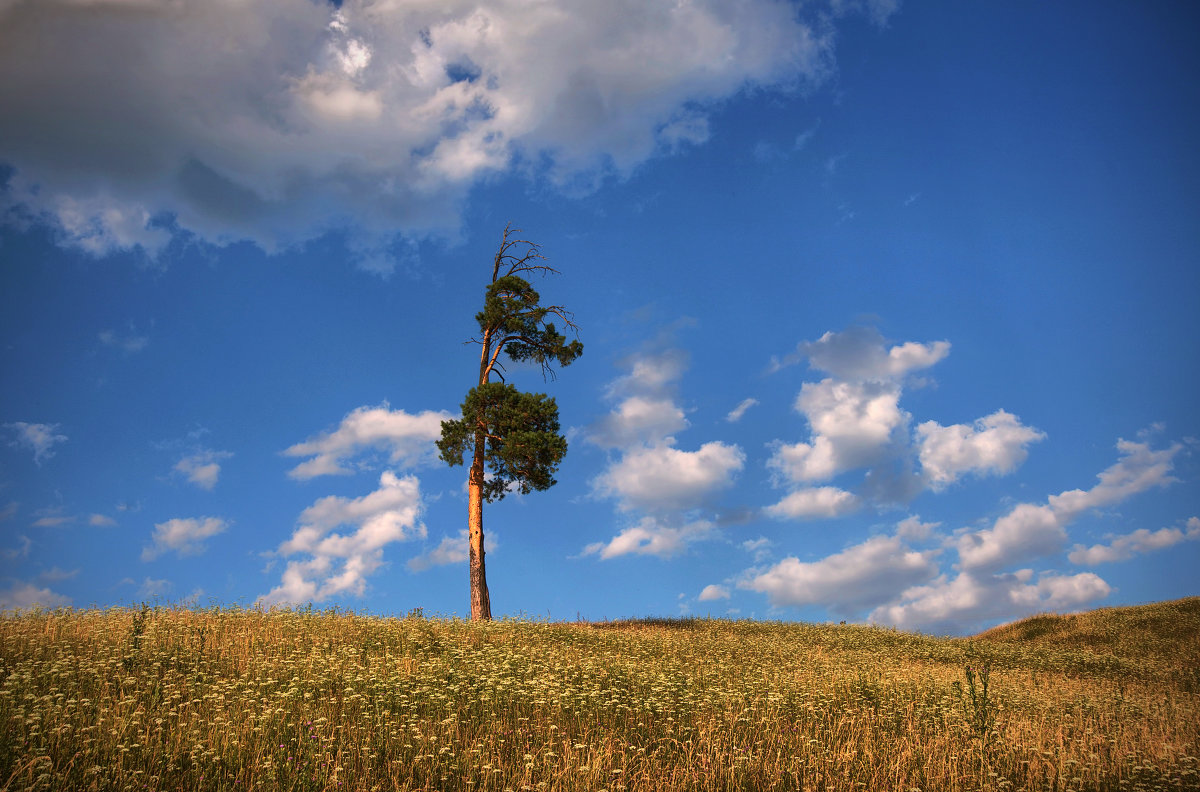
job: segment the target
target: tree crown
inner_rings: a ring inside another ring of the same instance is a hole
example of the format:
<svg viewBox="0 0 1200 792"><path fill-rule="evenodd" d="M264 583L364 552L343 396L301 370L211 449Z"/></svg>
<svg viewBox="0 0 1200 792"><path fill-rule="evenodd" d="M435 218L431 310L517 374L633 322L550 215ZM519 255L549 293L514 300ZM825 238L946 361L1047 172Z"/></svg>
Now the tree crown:
<svg viewBox="0 0 1200 792"><path fill-rule="evenodd" d="M557 270L543 263L544 257L535 243L512 238L514 231L510 227L505 230L501 246L494 263L492 279L486 290L483 309L476 316L482 336L471 340L483 346L480 382L485 384L494 373L503 380L504 365L498 358L502 352L513 362L533 362L541 367L544 378L554 378L553 363L566 367L583 353L583 345L577 339L570 342L556 327L555 318L576 335L578 329L570 312L560 305L540 306L540 295L523 275L528 274L557 274ZM520 254L513 251L520 246L525 248Z"/></svg>
<svg viewBox="0 0 1200 792"><path fill-rule="evenodd" d="M482 347L478 387L472 388L462 404L462 418L443 422L441 439L437 443L441 459L451 465L462 464L464 454L471 449L476 457L472 465L485 466L489 475L478 482L483 473L477 466L471 475L487 501L499 500L513 488L524 494L534 490L545 490L557 483L553 476L567 449L566 439L561 436L556 401L544 394L523 393L505 382L501 352L511 361L537 363L546 379L554 376L552 364L567 366L582 354L583 345L576 339L569 342L553 320L561 321L571 332L578 333L572 314L560 305L541 306L541 297L524 276L532 274L544 275L558 272L545 264L537 244L516 238L511 227L506 228L485 295L483 308L476 316L481 336L471 340ZM491 382L493 373L501 382Z"/></svg>
<svg viewBox="0 0 1200 792"><path fill-rule="evenodd" d="M567 449L566 439L561 436L556 401L544 394L525 393L505 383L489 383L470 390L462 405L463 419L442 422L442 435L437 443L440 458L452 466L462 463L463 455L478 441L477 430L480 424L484 425L485 461L489 475L482 483L483 498L489 502L501 500L512 488L524 495L536 490L545 490L557 483L553 476Z"/></svg>

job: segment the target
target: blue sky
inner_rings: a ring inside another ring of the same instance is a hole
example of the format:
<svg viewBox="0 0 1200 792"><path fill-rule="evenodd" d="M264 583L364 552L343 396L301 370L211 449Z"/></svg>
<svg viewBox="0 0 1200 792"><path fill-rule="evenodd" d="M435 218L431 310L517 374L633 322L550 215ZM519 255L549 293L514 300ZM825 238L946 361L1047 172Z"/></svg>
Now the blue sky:
<svg viewBox="0 0 1200 792"><path fill-rule="evenodd" d="M1200 594L1199 436L1200 68L1192 3L708 2L276 2L8 0L0 15L0 607L117 605L141 601L335 605L378 614L468 614L465 472L437 462L433 441L478 371L472 325L504 225L518 226L562 273L536 284L544 298L574 311L586 353L549 383L535 369L513 368L509 382L556 397L571 447L553 489L485 507L493 612L556 619L692 614L766 619L845 620L957 635L1042 611L1068 611Z"/></svg>

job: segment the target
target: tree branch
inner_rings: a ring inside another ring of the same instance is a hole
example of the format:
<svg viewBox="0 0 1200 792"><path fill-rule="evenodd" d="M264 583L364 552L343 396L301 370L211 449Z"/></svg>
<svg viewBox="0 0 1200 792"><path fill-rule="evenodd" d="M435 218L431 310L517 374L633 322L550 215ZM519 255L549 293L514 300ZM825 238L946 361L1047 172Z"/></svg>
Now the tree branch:
<svg viewBox="0 0 1200 792"><path fill-rule="evenodd" d="M558 274L559 271L548 265L533 263L539 261L544 261L545 257L541 254L539 245L527 240L511 237L522 232L509 223L503 232L501 244L494 261L492 281L495 282L499 278L501 269L506 267L505 276L526 272L536 273L541 275ZM523 254L510 253L511 248L522 246L526 248Z"/></svg>

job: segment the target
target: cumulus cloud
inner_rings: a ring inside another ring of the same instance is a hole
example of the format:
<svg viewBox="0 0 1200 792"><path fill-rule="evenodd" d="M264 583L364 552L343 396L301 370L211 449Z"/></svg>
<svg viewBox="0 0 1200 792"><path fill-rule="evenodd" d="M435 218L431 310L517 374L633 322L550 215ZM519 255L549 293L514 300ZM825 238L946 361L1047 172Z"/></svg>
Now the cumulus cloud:
<svg viewBox="0 0 1200 792"><path fill-rule="evenodd" d="M383 550L388 544L426 537L426 527L419 521L422 505L418 480L412 476L400 477L389 470L381 475L378 490L354 499L337 496L321 498L301 513L297 527L290 538L279 546L277 554L284 557L303 555L307 558L289 560L279 585L258 600L264 604L292 604L323 601L341 594L363 595L367 578L383 565ZM345 533L333 532L340 527L351 529Z"/></svg>
<svg viewBox="0 0 1200 792"><path fill-rule="evenodd" d="M696 508L733 483L733 477L744 466L745 454L738 446L712 440L692 452L677 448L674 433L688 427L684 412L674 399L674 389L686 366L687 356L676 348L635 356L625 363L631 371L611 382L606 391L609 398L619 399L617 406L589 430L588 439L602 448L615 449L619 454L591 484L598 496L616 498L621 511L636 510L658 515Z"/></svg>
<svg viewBox="0 0 1200 792"><path fill-rule="evenodd" d="M871 612L869 619L872 623L894 626L901 629L920 629L928 632L959 633L975 629L980 623L1009 620L1034 613L1048 611L1062 612L1083 608L1107 596L1112 588L1093 572L1070 575L1042 573L1035 582L1033 569L1023 569L1013 573L993 574L964 571L952 579L940 578L929 585L915 586L904 593L901 601L879 607Z"/></svg>
<svg viewBox="0 0 1200 792"><path fill-rule="evenodd" d="M938 573L934 550L919 552L907 547L898 536L880 535L815 562L801 562L797 557L788 557L764 571L753 573L739 583L739 587L766 594L773 607L789 606L822 605L839 614L852 615L861 609L885 603L912 586L933 579Z"/></svg>
<svg viewBox="0 0 1200 792"><path fill-rule="evenodd" d="M853 327L839 333L827 332L816 341L799 343L794 353L772 361L772 371L808 359L811 368L831 374L818 382L804 382L795 402L795 410L805 417L810 433L808 439L792 443L776 440L768 465L777 486L804 490L815 483L828 481L851 471L865 470L862 485L856 495L862 501L881 504L901 504L909 501L926 486L913 471L914 463L908 428L912 417L899 404L904 388L914 382L913 375L940 362L951 350L948 342L889 344L874 327ZM810 501L812 494L794 497L797 506ZM785 515L784 500L776 508L776 517Z"/></svg>
<svg viewBox="0 0 1200 792"><path fill-rule="evenodd" d="M1112 537L1109 544L1097 544L1089 547L1079 544L1075 545L1068 557L1071 562L1080 565L1092 565L1127 560L1136 555L1143 554L1166 548L1187 540L1200 540L1200 518L1192 517L1187 522L1185 529L1173 528L1163 528L1153 532L1146 529L1139 529L1128 534Z"/></svg>
<svg viewBox="0 0 1200 792"><path fill-rule="evenodd" d="M465 529L461 529L456 536L445 536L437 546L427 552L413 558L407 562L408 568L414 572L420 572L435 566L443 565L460 564L467 562L469 558L469 532ZM490 532L484 538L484 554L491 554L498 547L497 538L495 532Z"/></svg>
<svg viewBox="0 0 1200 792"><path fill-rule="evenodd" d="M59 424L50 424L18 422L4 424L4 428L13 432L15 439L9 443L10 447L19 447L32 451L35 464L40 467L42 463L54 456L54 446L67 441L67 436L58 433L61 427Z"/></svg>
<svg viewBox="0 0 1200 792"><path fill-rule="evenodd" d="M602 561L628 554L649 555L665 558L671 558L684 552L690 544L712 538L718 532L715 524L705 520L681 522L676 519L649 517L642 518L636 525L625 528L609 541L589 544L584 548L583 555L598 555Z"/></svg>
<svg viewBox="0 0 1200 792"><path fill-rule="evenodd" d="M1028 444L1045 439L1044 433L1022 424L1019 418L1003 410L998 411L975 421L973 426L961 424L943 426L934 421L927 421L917 426L916 435L920 461L924 474L934 489L942 489L968 473L1001 475L1010 473L1026 460Z"/></svg>
<svg viewBox="0 0 1200 792"><path fill-rule="evenodd" d="M498 172L522 171L568 189L592 189L605 174L627 175L650 157L705 142L712 109L747 87L810 88L833 72L834 13L814 8L807 23L797 6L777 0L591 3L574 1L480 4L466 0L400 3L348 0L340 5L302 0L253 3L213 0L108 4L42 0L0 5L0 73L23 75L0 85L0 157L16 168L5 195L10 208L53 225L64 242L99 255L137 246L155 255L179 232L219 244L248 239L269 251L315 237L332 228L349 228L370 267L387 270L394 229L412 235L455 232L462 203L474 183ZM875 2L860 9L873 18L886 17Z"/></svg>
<svg viewBox="0 0 1200 792"><path fill-rule="evenodd" d="M1174 457L1181 448L1177 445L1155 451L1147 444L1120 440L1117 447L1122 457L1099 475L1100 483L1088 491L1077 489L1050 496L1045 504L1019 503L989 528L963 534L956 542L961 565L969 569L996 569L1058 552L1067 539L1066 526L1087 510L1112 505L1151 488L1166 486L1176 480L1170 474Z"/></svg>
<svg viewBox="0 0 1200 792"><path fill-rule="evenodd" d="M911 516L898 523L896 533L900 538L917 542L929 540L935 536L934 531L942 524L937 522L931 523L921 523L919 516Z"/></svg>
<svg viewBox="0 0 1200 792"><path fill-rule="evenodd" d="M617 399L638 395L650 398L665 398L672 395L679 380L687 369L688 363L688 354L679 348L666 348L634 355L623 361L621 366L629 368L629 372L614 379L605 389L606 398Z"/></svg>
<svg viewBox="0 0 1200 792"><path fill-rule="evenodd" d="M806 488L793 491L777 503L764 509L765 514L775 519L809 519L837 517L857 510L861 504L860 499L852 493L832 486L815 488Z"/></svg>
<svg viewBox="0 0 1200 792"><path fill-rule="evenodd" d="M768 464L786 480L795 483L828 480L843 472L868 466L881 460L899 436L910 416L897 405L902 391L897 384L880 382L848 382L826 379L818 383L804 383L794 408L807 418L813 435L810 442L778 445Z"/></svg>
<svg viewBox="0 0 1200 792"><path fill-rule="evenodd" d="M181 474L191 483L203 489L211 491L218 482L221 468L219 461L234 456L231 452L203 450L184 457L178 461L174 467L175 471Z"/></svg>
<svg viewBox="0 0 1200 792"><path fill-rule="evenodd" d="M293 468L288 475L293 478L303 480L323 475L348 475L354 471L344 463L349 459L366 451L385 452L391 465L411 466L434 454L434 442L440 435L442 421L453 418L447 411L426 411L413 415L401 410L390 410L386 403L377 407L360 407L347 414L338 427L290 447L283 452L287 456L312 457Z"/></svg>
<svg viewBox="0 0 1200 792"><path fill-rule="evenodd" d="M150 561L167 552L174 552L180 557L199 554L205 551L204 541L227 530L229 523L222 519L213 517L201 518L178 518L155 524L152 536L152 544L143 548L141 556L143 561Z"/></svg>
<svg viewBox="0 0 1200 792"><path fill-rule="evenodd" d="M1013 567L1060 553L1068 539L1067 526L1089 510L1112 506L1138 494L1173 483L1173 460L1182 446L1153 449L1148 443L1120 440L1118 461L1098 475L1098 483L1089 490L1072 490L1047 497L1045 503L1018 503L986 528L959 531L955 537L943 538L935 531L940 526L911 515L898 523L893 535L878 536L811 563L791 556L769 567L747 569L737 586L766 594L773 607L818 605L849 616L870 608L870 621L904 628L959 633L978 629L981 624L1012 619L1047 610L1059 611L1087 607L1110 594L1109 584L1093 573L1068 574ZM1125 559L1137 554L1200 538L1200 518L1191 517L1183 528L1165 528L1154 532L1142 530L1111 538L1108 544L1074 547L1069 558L1075 563L1092 564ZM945 549L957 550L957 572L952 576L941 572L936 560ZM923 551L913 550L911 544L937 542L938 547ZM786 500L772 508L781 511Z"/></svg>
<svg viewBox="0 0 1200 792"><path fill-rule="evenodd" d="M1041 611L1059 611L1082 608L1106 597L1111 590L1106 581L1091 572L1069 575L1052 572L1036 573L1029 567L1007 572L1002 569L1060 552L1067 538L1066 525L1090 509L1113 505L1142 492L1171 483L1172 460L1181 446L1155 450L1147 444L1119 440L1120 459L1098 476L1100 482L1090 490L1073 490L1048 497L1045 504L1020 503L988 528L964 533L951 543L958 553L960 571L952 578L943 575L931 583L912 587L892 602L876 607L869 620L908 629L960 632L990 621L1004 621ZM1159 544L1194 538L1183 532L1169 533L1145 531L1118 537L1110 544L1086 548L1078 545L1072 553L1072 561L1087 563L1114 560L1151 549ZM1200 518L1188 522L1188 531L1200 534Z"/></svg>
<svg viewBox="0 0 1200 792"><path fill-rule="evenodd" d="M603 419L592 428L588 438L595 444L604 448L618 448L640 443L654 444L674 441L672 434L688 427L683 410L669 398L657 398L634 395L623 400Z"/></svg>
<svg viewBox="0 0 1200 792"><path fill-rule="evenodd" d="M908 342L890 347L876 328L859 325L840 332L829 331L813 342L800 342L795 350L781 359L772 359L771 370L775 371L807 359L813 369L825 371L838 380L856 382L898 380L913 372L933 366L949 355L951 344L947 341L939 341L926 344Z"/></svg>
<svg viewBox="0 0 1200 792"><path fill-rule="evenodd" d="M31 609L35 607L50 608L66 607L71 604L71 598L54 592L48 588L39 588L35 584L24 581L16 581L6 589L0 589L0 612Z"/></svg>
<svg viewBox="0 0 1200 792"><path fill-rule="evenodd" d="M712 440L693 452L664 446L631 449L594 481L595 490L598 494L617 498L621 509L666 512L694 508L718 491L731 486L734 474L742 469L746 457L739 447Z"/></svg>
<svg viewBox="0 0 1200 792"><path fill-rule="evenodd" d="M730 599L731 593L727 587L715 584L709 584L703 589L698 596L698 601L714 601L722 599Z"/></svg>

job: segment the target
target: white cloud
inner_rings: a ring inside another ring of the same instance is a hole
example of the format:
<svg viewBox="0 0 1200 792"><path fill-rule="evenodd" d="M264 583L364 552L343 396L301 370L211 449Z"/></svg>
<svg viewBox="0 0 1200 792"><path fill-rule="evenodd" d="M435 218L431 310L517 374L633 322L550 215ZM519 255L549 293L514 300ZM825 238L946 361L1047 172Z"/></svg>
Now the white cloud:
<svg viewBox="0 0 1200 792"><path fill-rule="evenodd" d="M347 459L369 450L388 452L388 460L393 465L408 467L434 455L434 442L441 434L441 422L454 417L445 411L426 411L413 415L401 410L390 410L386 403L378 407L359 407L348 414L337 428L290 447L283 452L287 456L311 458L291 470L288 476L303 480L323 475L346 475L353 472L345 463Z"/></svg>
<svg viewBox="0 0 1200 792"><path fill-rule="evenodd" d="M703 520L677 524L650 517L644 517L636 525L625 528L609 541L589 544L584 549L582 555L598 554L602 561L628 554L647 555L669 558L679 555L692 543L713 538L717 530L713 523Z"/></svg>
<svg viewBox="0 0 1200 792"><path fill-rule="evenodd" d="M784 357L772 360L771 371L808 359L811 367L829 373L834 379L847 382L892 381L901 379L913 372L933 366L948 355L951 347L948 341L939 341L928 344L908 342L890 347L875 327L858 326L837 333L829 331L813 342L800 342L795 351Z"/></svg>
<svg viewBox="0 0 1200 792"><path fill-rule="evenodd" d="M174 470L185 476L189 482L203 489L211 491L217 484L221 468L218 460L234 456L231 452L225 452L209 450L203 450L184 457L174 466Z"/></svg>
<svg viewBox="0 0 1200 792"><path fill-rule="evenodd" d="M469 532L464 529L455 537L444 537L438 546L427 552L411 559L407 563L408 568L415 572L423 571L433 566L465 563L469 557ZM491 539L489 535L485 537L485 543Z"/></svg>
<svg viewBox="0 0 1200 792"><path fill-rule="evenodd" d="M1146 443L1118 441L1119 460L1097 476L1100 481L1090 490L1073 490L1049 496L1044 504L1019 503L985 529L963 532L939 543L957 550L959 571L953 578L939 574L935 558L941 550L914 551L905 543L937 540L939 523L924 523L915 515L898 522L894 536L878 536L822 559L805 563L792 556L766 569L748 569L738 587L766 593L772 605L819 605L848 614L871 607L870 621L904 628L953 632L977 629L983 622L1008 620L1040 611L1082 608L1110 594L1109 584L1091 572L1072 575L1028 569L1004 571L1005 567L1060 553L1067 539L1066 526L1090 509L1111 506L1137 494L1172 482L1173 457L1182 449L1178 444L1156 451ZM1200 537L1200 518L1192 517L1183 529L1142 530L1113 538L1109 545L1075 546L1070 559L1078 564L1117 560ZM804 514L806 504L800 499L794 511ZM773 508L782 512L783 502Z"/></svg>
<svg viewBox="0 0 1200 792"><path fill-rule="evenodd" d="M384 471L376 491L355 499L333 496L322 498L302 512L292 536L278 547L279 556L308 555L306 560L288 560L281 584L259 599L265 604L291 604L323 601L340 594L362 595L366 588L366 579L383 565L383 549L390 543L426 537L426 527L418 521L422 506L418 480L413 476L399 477L391 471ZM352 528L354 532L337 533L332 530L342 526Z"/></svg>
<svg viewBox="0 0 1200 792"><path fill-rule="evenodd" d="M760 563L770 557L773 544L770 540L761 536L756 539L743 541L740 546L746 551L753 554L755 563Z"/></svg>
<svg viewBox="0 0 1200 792"><path fill-rule="evenodd" d="M786 480L795 483L829 480L839 473L868 466L881 460L900 438L910 416L898 406L901 390L897 384L877 382L846 382L826 379L818 383L805 383L796 401L796 410L807 417L813 436L810 443L779 444L767 464Z"/></svg>
<svg viewBox="0 0 1200 792"><path fill-rule="evenodd" d="M1059 550L1066 539L1065 521L1048 506L1026 503L1020 503L996 520L991 528L965 533L955 543L963 567L993 569L1053 554Z"/></svg>
<svg viewBox="0 0 1200 792"><path fill-rule="evenodd" d="M1014 573L992 574L965 571L950 580L940 578L929 585L917 586L905 591L899 602L878 607L869 616L871 623L895 626L901 629L919 629L930 632L958 633L976 630L981 623L992 621L1007 621L1034 613L1050 611L1061 612L1085 607L1107 596L1112 591L1105 581L1091 572L1068 576L1045 572L1033 583L1033 570L1023 569Z"/></svg>
<svg viewBox="0 0 1200 792"><path fill-rule="evenodd" d="M1113 537L1109 544L1098 544L1088 547L1077 544L1069 554L1069 560L1073 563L1081 565L1090 565L1127 560L1135 555L1147 553L1166 548L1187 540L1200 540L1200 518L1192 517L1187 522L1185 530L1177 528L1163 528L1152 532L1147 529L1139 529L1128 534Z"/></svg>
<svg viewBox="0 0 1200 792"><path fill-rule="evenodd" d="M848 614L886 602L913 585L930 580L937 575L938 569L933 559L937 551L918 552L907 547L898 536L876 536L816 562L802 562L796 557L785 558L765 571L754 573L739 583L739 587L767 594L771 606L822 605L837 613Z"/></svg>
<svg viewBox="0 0 1200 792"><path fill-rule="evenodd" d="M173 584L168 579L153 579L147 576L143 581L139 588L139 596L152 597L160 596L167 593L173 588Z"/></svg>
<svg viewBox="0 0 1200 792"><path fill-rule="evenodd" d="M714 601L722 599L730 599L731 593L727 587L715 584L710 584L703 589L698 596L698 601Z"/></svg>
<svg viewBox="0 0 1200 792"><path fill-rule="evenodd" d="M51 609L71 605L71 598L54 592L48 588L40 588L30 582L16 581L9 587L0 591L0 612L30 609L36 607L47 608Z"/></svg>
<svg viewBox="0 0 1200 792"><path fill-rule="evenodd" d="M1100 482L1089 491L1071 490L1049 498L1050 507L1066 519L1073 519L1084 511L1105 507L1122 501L1131 496L1155 487L1164 487L1179 480L1170 475L1174 457L1182 448L1177 444L1157 451L1151 450L1149 444L1121 440L1116 444L1122 459L1098 475Z"/></svg>
<svg viewBox="0 0 1200 792"><path fill-rule="evenodd" d="M69 0L41 0L35 3L6 3L0 13L0 73L23 75L0 85L0 156L16 169L6 199L27 215L53 224L65 242L97 254L139 246L154 255L169 241L172 228L220 245L247 238L272 251L350 225L366 258L385 253L396 228L409 235L455 232L460 207L473 184L500 171L522 170L565 186L590 188L606 173L626 175L650 157L706 141L711 109L748 87L791 88L819 84L833 72L833 28L823 8L808 12L815 22L802 22L796 5L775 0L705 1L478 3L465 0L394 3L348 0L338 8L309 0L250 3L202 0L137 4L85 4ZM888 15L867 4L861 10L874 18Z"/></svg>
<svg viewBox="0 0 1200 792"><path fill-rule="evenodd" d="M732 423L739 422L747 410L759 403L757 399L751 398L747 398L742 401L732 410L726 415L726 421Z"/></svg>
<svg viewBox="0 0 1200 792"><path fill-rule="evenodd" d="M896 532L898 537L911 541L925 541L933 537L935 529L939 528L942 523L922 523L918 516L911 516L898 523Z"/></svg>
<svg viewBox="0 0 1200 792"><path fill-rule="evenodd" d="M731 486L734 474L742 469L746 457L739 447L712 440L695 451L685 451L665 446L638 448L628 451L594 481L597 494L618 498L621 510L636 509L651 512L665 512L690 509L698 506L718 491Z"/></svg>
<svg viewBox="0 0 1200 792"><path fill-rule="evenodd" d="M1049 496L1045 505L1021 503L997 520L991 528L964 534L956 541L962 567L972 569L994 569L1059 552L1067 537L1065 527L1087 510L1114 504L1154 487L1162 487L1176 480L1170 476L1173 458L1181 447L1177 445L1158 451L1151 450L1148 444L1120 440L1117 445L1122 457L1098 476L1100 483L1088 491L1073 490Z"/></svg>
<svg viewBox="0 0 1200 792"><path fill-rule="evenodd" d="M57 506L39 510L35 514L38 518L32 524L33 527L57 527L62 525L74 523L77 519L76 515L66 514L63 507Z"/></svg>
<svg viewBox="0 0 1200 792"><path fill-rule="evenodd" d="M445 536L436 547L425 553L410 559L407 563L408 568L414 572L420 572L435 566L467 563L469 556L469 533L467 529L461 529L456 536ZM484 536L484 549L485 555L490 555L498 546L497 536L493 531Z"/></svg>
<svg viewBox="0 0 1200 792"><path fill-rule="evenodd" d="M975 421L973 426L961 424L943 426L934 421L927 421L917 426L916 433L920 461L925 475L934 489L942 489L968 473L1001 475L1010 473L1026 460L1028 444L1045 439L1044 433L1022 424L1019 418L1003 410L998 411Z"/></svg>
<svg viewBox="0 0 1200 792"><path fill-rule="evenodd" d="M117 525L116 520L105 515L94 513L89 516L88 521L88 525L95 527L111 527Z"/></svg>
<svg viewBox="0 0 1200 792"><path fill-rule="evenodd" d="M205 551L204 541L227 530L229 524L223 519L212 517L179 519L178 518L155 524L151 545L143 548L141 556L143 561L150 561L167 552L174 552L180 557L199 554Z"/></svg>
<svg viewBox="0 0 1200 792"><path fill-rule="evenodd" d="M827 486L816 488L806 488L793 491L777 503L765 508L764 513L768 516L778 520L790 519L799 520L837 517L857 510L861 505L860 499L852 493L835 487Z"/></svg>
<svg viewBox="0 0 1200 792"><path fill-rule="evenodd" d="M772 371L808 359L812 368L831 374L820 381L803 383L794 408L806 418L811 436L794 444L776 440L768 463L776 486L795 488L828 481L850 471L866 471L855 496L868 503L893 505L907 503L927 486L913 471L915 455L909 437L910 414L898 406L904 387L915 383L912 375L936 364L947 356L951 345L943 340L926 344L913 342L891 345L872 327L853 327L839 333L827 332L814 342L801 342L793 354L772 361ZM812 499L812 495L797 495L792 501L798 507ZM780 514L787 499L773 507Z"/></svg>
<svg viewBox="0 0 1200 792"><path fill-rule="evenodd" d="M618 498L621 511L638 510L655 514L689 510L709 501L717 492L730 486L734 476L744 465L745 455L738 446L715 441L706 443L694 451L679 450L671 433L688 427L683 409L675 403L672 393L686 366L687 356L678 349L667 349L654 353L637 356L626 362L631 372L614 380L605 391L609 398L621 398L616 408L589 431L589 439L598 446L619 450L619 456L591 483L598 496Z"/></svg>
<svg viewBox="0 0 1200 792"><path fill-rule="evenodd" d="M641 446L674 445L673 433L689 427L684 411L674 400L676 385L687 366L687 355L679 349L669 348L635 356L623 362L630 372L613 380L605 390L606 398L619 400L616 407L588 430L588 440L602 448L617 449Z"/></svg>
<svg viewBox="0 0 1200 792"><path fill-rule="evenodd" d="M666 348L655 351L642 353L622 361L622 367L629 367L629 373L616 378L605 388L605 397L614 399L636 395L654 398L664 398L672 394L677 383L687 368L688 356L683 350L676 348Z"/></svg>
<svg viewBox="0 0 1200 792"><path fill-rule="evenodd" d="M59 424L49 424L18 422L4 424L4 428L14 431L16 439L10 443L10 447L23 447L33 452L35 464L40 467L42 463L54 456L54 445L68 441L67 436L58 433L61 427Z"/></svg>
<svg viewBox="0 0 1200 792"><path fill-rule="evenodd" d="M603 448L617 448L639 443L655 444L664 442L673 443L674 439L671 434L689 426L682 409L671 400L664 398L649 398L635 395L625 399L590 431L589 440Z"/></svg>

